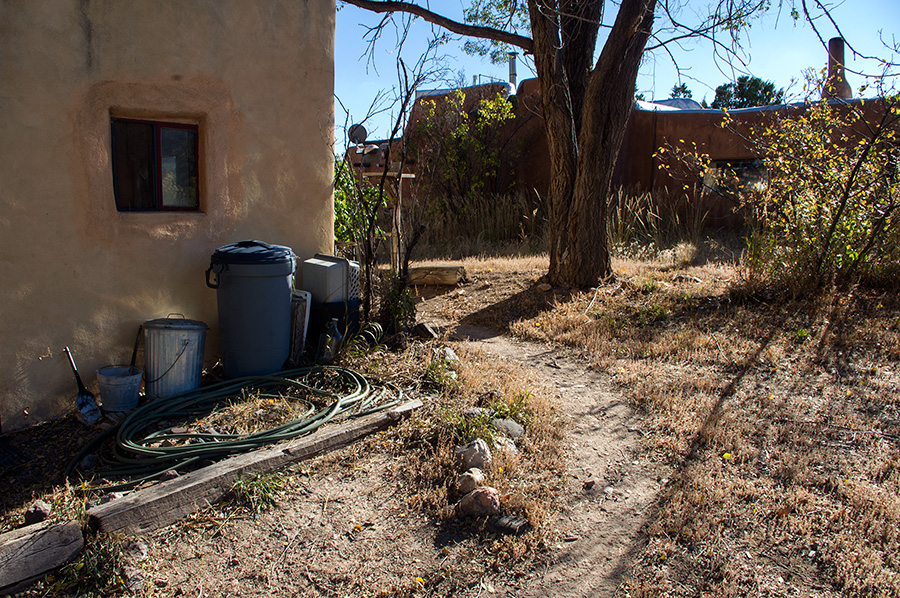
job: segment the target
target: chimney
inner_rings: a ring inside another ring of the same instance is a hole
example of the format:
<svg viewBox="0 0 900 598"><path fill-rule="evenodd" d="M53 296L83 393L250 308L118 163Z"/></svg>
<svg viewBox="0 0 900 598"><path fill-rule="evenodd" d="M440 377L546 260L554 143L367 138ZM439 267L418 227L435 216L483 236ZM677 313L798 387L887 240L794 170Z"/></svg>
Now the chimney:
<svg viewBox="0 0 900 598"><path fill-rule="evenodd" d="M512 86L514 94L517 87L516 59L518 53L516 52L508 52L509 60L509 81Z"/></svg>
<svg viewBox="0 0 900 598"><path fill-rule="evenodd" d="M822 92L822 98L829 98L850 99L852 96L852 91L845 77L844 58L844 40L840 37L836 37L829 40L828 49L828 74Z"/></svg>

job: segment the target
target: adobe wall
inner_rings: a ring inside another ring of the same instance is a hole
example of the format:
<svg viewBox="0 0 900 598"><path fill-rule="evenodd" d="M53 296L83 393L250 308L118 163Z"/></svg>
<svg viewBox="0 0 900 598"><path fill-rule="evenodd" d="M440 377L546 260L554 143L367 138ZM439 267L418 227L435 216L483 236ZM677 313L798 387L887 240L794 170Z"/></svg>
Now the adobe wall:
<svg viewBox="0 0 900 598"><path fill-rule="evenodd" d="M333 248L332 176L334 0L157 0L150 2L47 0L39 2L0 0L0 137L5 140L0 149L0 278L0 430L5 433L72 411L76 387L62 348L71 347L86 383L93 384L98 366L128 361L139 324L177 312L210 325L205 361L214 363L219 353L216 295L203 281L210 255L219 246L250 238L291 246L301 259ZM114 203L110 154L110 118L114 116L193 122L200 126L200 212L117 212Z"/></svg>

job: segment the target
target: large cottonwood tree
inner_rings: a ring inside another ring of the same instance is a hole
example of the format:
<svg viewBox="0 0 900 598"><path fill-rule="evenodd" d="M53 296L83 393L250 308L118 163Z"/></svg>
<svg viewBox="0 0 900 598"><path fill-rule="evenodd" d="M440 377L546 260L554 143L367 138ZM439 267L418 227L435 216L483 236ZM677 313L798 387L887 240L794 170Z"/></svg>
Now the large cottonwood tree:
<svg viewBox="0 0 900 598"><path fill-rule="evenodd" d="M555 285L582 288L592 286L612 275L606 225L608 201L613 171L634 97L636 79L644 51L691 37L705 37L721 55L739 50L739 32L755 14L781 4L770 0L716 0L704 4L703 17L686 24L679 19L687 0L621 0L617 3L600 0L526 0L473 0L468 14L473 23L455 21L412 2L380 0L342 0L347 3L376 12L408 12L457 34L517 46L533 56L540 86L551 163L550 214L550 251L549 282ZM619 5L612 25L604 24L604 9ZM601 27L610 28L598 56L596 50ZM516 23L528 24L530 37L517 30Z"/></svg>

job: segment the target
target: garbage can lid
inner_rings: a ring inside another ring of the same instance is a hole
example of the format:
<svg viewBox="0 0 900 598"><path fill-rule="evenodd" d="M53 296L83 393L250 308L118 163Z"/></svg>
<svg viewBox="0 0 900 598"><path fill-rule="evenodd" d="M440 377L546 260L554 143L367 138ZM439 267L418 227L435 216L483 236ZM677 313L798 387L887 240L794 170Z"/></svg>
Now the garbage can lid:
<svg viewBox="0 0 900 598"><path fill-rule="evenodd" d="M269 264L293 261L295 255L290 247L269 244L261 241L253 240L245 240L218 248L213 254L211 260L214 263L245 264Z"/></svg>
<svg viewBox="0 0 900 598"><path fill-rule="evenodd" d="M145 329L170 329L193 330L205 330L209 328L204 322L193 320L188 320L183 317L170 317L164 318L160 318L147 321L142 324Z"/></svg>

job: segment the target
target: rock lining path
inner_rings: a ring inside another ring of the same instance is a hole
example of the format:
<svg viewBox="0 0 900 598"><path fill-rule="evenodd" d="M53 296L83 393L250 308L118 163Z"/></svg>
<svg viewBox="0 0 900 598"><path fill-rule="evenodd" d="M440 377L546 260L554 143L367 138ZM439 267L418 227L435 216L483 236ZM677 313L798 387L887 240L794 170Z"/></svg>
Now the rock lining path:
<svg viewBox="0 0 900 598"><path fill-rule="evenodd" d="M571 429L568 444L569 461L567 478L569 499L553 525L563 533L546 570L504 588L495 588L497 596L537 597L552 596L560 598L615 595L617 589L627 577L635 554L639 551L643 526L647 522L655 499L667 476L662 467L643 458L638 416L622 397L615 395L609 376L588 369L583 360L565 355L562 350L507 338L487 329L459 326L451 337L527 368L545 379L559 394L560 406L570 419Z"/></svg>

